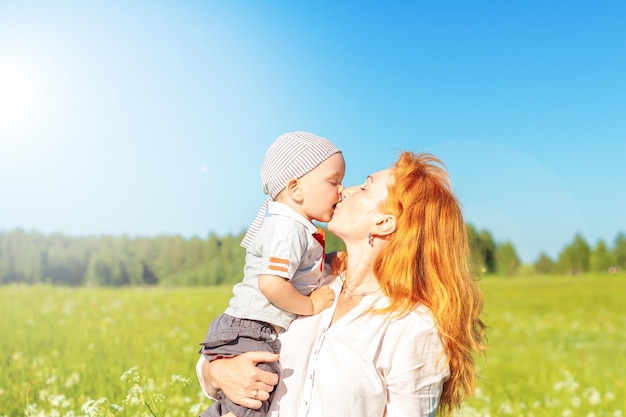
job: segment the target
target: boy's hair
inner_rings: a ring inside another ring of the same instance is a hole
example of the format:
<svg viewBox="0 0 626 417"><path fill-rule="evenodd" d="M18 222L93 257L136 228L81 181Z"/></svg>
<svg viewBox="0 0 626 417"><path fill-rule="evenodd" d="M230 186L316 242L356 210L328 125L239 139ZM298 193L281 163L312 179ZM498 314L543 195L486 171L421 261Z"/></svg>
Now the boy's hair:
<svg viewBox="0 0 626 417"><path fill-rule="evenodd" d="M324 138L308 132L298 131L281 134L269 148L266 153L260 175L263 191L268 197L242 240L241 246L246 247L250 244L258 232L264 219L268 201L273 201L276 197L285 187L290 178L299 178L311 171L331 156L341 152L333 143Z"/></svg>

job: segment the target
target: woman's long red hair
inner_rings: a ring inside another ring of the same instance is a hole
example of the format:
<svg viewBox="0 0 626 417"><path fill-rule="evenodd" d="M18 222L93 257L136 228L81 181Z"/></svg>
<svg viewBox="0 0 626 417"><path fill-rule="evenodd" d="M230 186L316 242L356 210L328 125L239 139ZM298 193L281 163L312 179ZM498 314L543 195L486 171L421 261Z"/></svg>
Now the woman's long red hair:
<svg viewBox="0 0 626 417"><path fill-rule="evenodd" d="M448 175L442 162L433 155L403 152L396 163L391 167L392 177L388 197L381 208L384 213L394 214L396 218L396 231L388 238L388 243L377 257L374 267L374 272L391 303L384 311L396 314L403 314L421 304L427 306L432 312L443 343L451 374L444 386L438 409L446 416L459 407L463 400L475 390L476 374L473 354L485 350L484 336L485 326L479 317L483 307L482 295L471 272L469 247L466 229L460 205L453 193Z"/></svg>

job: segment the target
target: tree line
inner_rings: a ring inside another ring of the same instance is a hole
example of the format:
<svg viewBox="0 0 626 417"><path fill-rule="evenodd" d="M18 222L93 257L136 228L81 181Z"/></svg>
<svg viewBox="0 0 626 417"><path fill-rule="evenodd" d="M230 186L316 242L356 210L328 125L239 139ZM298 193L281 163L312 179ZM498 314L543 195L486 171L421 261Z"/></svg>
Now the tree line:
<svg viewBox="0 0 626 417"><path fill-rule="evenodd" d="M41 283L71 286L210 285L231 285L241 280L244 263L245 250L239 246L244 234L219 236L212 232L204 239L196 237L187 239L177 236L138 237L137 238L108 236L74 237L58 233L46 234L18 230L0 232L0 285L14 283L36 284ZM536 272L546 274L579 274L587 272L617 272L626 271L626 235L619 233L611 247L601 240L592 249L580 234L554 259L542 253L533 266ZM478 275L495 274L502 276L514 276L520 271L521 263L514 247L510 242L497 243L490 232L467 225L471 249L472 262ZM343 244L335 235L327 232L327 252L344 249Z"/></svg>

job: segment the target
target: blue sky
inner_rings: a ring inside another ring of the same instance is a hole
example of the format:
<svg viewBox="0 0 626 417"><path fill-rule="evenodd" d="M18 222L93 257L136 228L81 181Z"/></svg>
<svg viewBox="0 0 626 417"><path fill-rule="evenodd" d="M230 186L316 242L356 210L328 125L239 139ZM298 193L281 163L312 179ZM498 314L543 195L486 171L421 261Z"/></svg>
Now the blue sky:
<svg viewBox="0 0 626 417"><path fill-rule="evenodd" d="M533 262L542 251L554 258L579 232L592 247L601 238L610 246L626 224L626 3L621 1L426 2L400 1L380 2L191 1L29 1L3 0L0 5L0 228L78 235L143 235L177 234L187 237L241 232L247 227L264 199L258 175L265 150L281 132L307 130L329 138L343 150L347 164L346 186L360 182L370 173L387 167L402 149L435 153L447 166L469 223L491 232L497 242L512 242L524 262Z"/></svg>

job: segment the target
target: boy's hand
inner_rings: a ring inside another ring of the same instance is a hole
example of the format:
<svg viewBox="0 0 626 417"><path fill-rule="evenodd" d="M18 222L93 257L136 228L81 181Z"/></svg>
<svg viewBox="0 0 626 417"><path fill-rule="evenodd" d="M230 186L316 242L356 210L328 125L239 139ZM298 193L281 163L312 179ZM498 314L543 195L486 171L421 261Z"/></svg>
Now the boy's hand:
<svg viewBox="0 0 626 417"><path fill-rule="evenodd" d="M313 313L314 315L319 313L325 309L333 305L335 297L334 290L330 289L328 285L325 285L312 292L309 296L313 306Z"/></svg>

